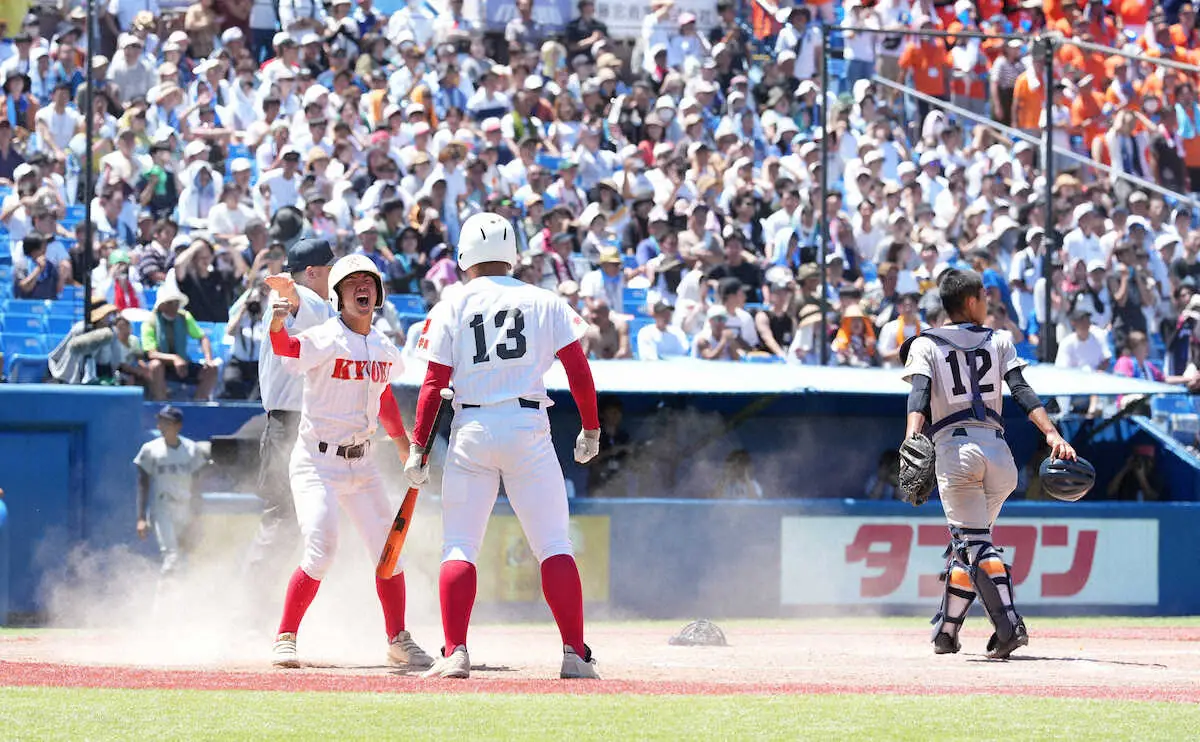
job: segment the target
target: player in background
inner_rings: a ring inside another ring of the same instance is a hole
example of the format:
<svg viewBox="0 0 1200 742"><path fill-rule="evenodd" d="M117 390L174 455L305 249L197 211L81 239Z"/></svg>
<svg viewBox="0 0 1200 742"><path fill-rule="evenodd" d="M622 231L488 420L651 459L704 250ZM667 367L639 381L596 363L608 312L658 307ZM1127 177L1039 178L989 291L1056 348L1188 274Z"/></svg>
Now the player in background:
<svg viewBox="0 0 1200 742"><path fill-rule="evenodd" d="M416 351L430 362L419 395L411 449L404 472L414 487L428 480L428 465L422 465L421 446L427 441L443 387L454 384L454 415L442 486L444 537L439 587L445 642L441 656L425 677L468 678L470 667L466 638L477 587L475 564L502 477L508 499L540 564L543 592L560 631L563 648L561 678L598 678L589 648L584 642L583 593L568 531L568 505L564 477L552 443L546 410L551 404L542 379L557 357L563 364L583 425L575 446L575 461L585 464L598 453L600 431L594 382L579 341L587 325L557 294L519 281L508 274L518 260L513 225L494 213L472 215L461 227L458 260L467 278L464 289L433 307Z"/></svg>
<svg viewBox="0 0 1200 742"><path fill-rule="evenodd" d="M371 325L374 313L384 300L382 276L369 257L352 254L336 261L327 279L337 316L292 337L284 326L293 306L300 301L294 282L286 273L266 279L280 297L273 307L270 335L272 349L288 372L304 376L298 438L291 456L289 469L296 513L304 542L303 559L289 581L274 650L274 665L282 667L299 667L295 634L333 559L338 539L338 504L344 507L365 541L373 564L382 551L394 516L378 467L367 454L378 419L404 458L409 444L391 388L391 380L401 374L403 367L399 350ZM375 580L389 640L387 659L393 665L424 669L434 662L405 631L405 583L401 562L391 577Z"/></svg>
<svg viewBox="0 0 1200 742"><path fill-rule="evenodd" d="M200 505L197 473L209 463L207 456L194 441L182 436L183 414L177 407L166 405L157 412L157 428L162 435L142 445L133 461L138 471L137 516L136 530L139 538L144 539L153 531L162 559L161 575L166 579L183 569L187 554L195 544L195 521Z"/></svg>
<svg viewBox="0 0 1200 742"><path fill-rule="evenodd" d="M987 648L989 658L1002 659L1029 642L1026 628L1014 604L1010 571L992 542L992 528L1004 502L1016 487L1018 471L1004 437L1002 381L1007 384L1013 398L1044 437L1055 459L1075 459L1075 452L1052 424L1039 398L1024 379L1021 370L1027 364L1018 357L1010 338L982 326L988 315L988 302L980 275L973 271L947 270L939 281L939 293L950 323L905 341L901 354L905 377L912 385L908 402L906 441L927 434L936 450L936 481L952 537L940 610L934 619L933 643L935 654L957 653L960 648L958 634L971 603L978 595L995 629Z"/></svg>
<svg viewBox="0 0 1200 742"><path fill-rule="evenodd" d="M281 560L290 560L300 536L288 473L288 465L298 434L303 386L303 379L285 370L268 343L261 343L259 360L259 386L267 419L261 439L258 493L264 502L263 513L247 558L246 571L255 593L260 594L267 581L275 578ZM293 334L298 334L336 316L328 299L328 281L335 254L326 240L307 239L296 242L288 251L285 269L290 275L295 287L295 304L290 301L283 327ZM277 291L271 291L262 320L269 326L273 319L271 309L281 298Z"/></svg>

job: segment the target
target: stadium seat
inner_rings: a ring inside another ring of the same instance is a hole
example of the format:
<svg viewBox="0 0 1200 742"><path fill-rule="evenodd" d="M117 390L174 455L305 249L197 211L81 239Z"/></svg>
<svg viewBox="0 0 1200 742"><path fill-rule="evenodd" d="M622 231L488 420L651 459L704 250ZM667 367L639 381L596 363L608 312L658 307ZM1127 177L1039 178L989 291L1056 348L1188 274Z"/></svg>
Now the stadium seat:
<svg viewBox="0 0 1200 742"><path fill-rule="evenodd" d="M49 375L48 362L48 356L40 354L36 355L17 354L12 357L10 363L6 353L7 376L10 383L41 383L46 380Z"/></svg>
<svg viewBox="0 0 1200 742"><path fill-rule="evenodd" d="M646 305L647 297L647 289L643 288L627 288L624 289L622 311L627 314L632 314L640 316L648 316L649 310Z"/></svg>
<svg viewBox="0 0 1200 742"><path fill-rule="evenodd" d="M145 287L143 290L143 295L146 302L146 309L152 309L155 303L158 287Z"/></svg>
<svg viewBox="0 0 1200 742"><path fill-rule="evenodd" d="M408 329L413 325L424 321L427 316L426 312L423 310L419 312L397 312L403 331L407 333Z"/></svg>
<svg viewBox="0 0 1200 742"><path fill-rule="evenodd" d="M81 319L83 315L83 304L82 299L58 299L60 300L50 302L48 316L53 317L67 317L75 319Z"/></svg>
<svg viewBox="0 0 1200 742"><path fill-rule="evenodd" d="M6 332L3 337L3 343L6 375L11 375L12 363L20 357L44 356L47 351L44 335L38 334L17 334Z"/></svg>
<svg viewBox="0 0 1200 742"><path fill-rule="evenodd" d="M59 297L59 301L82 302L84 297L84 290L82 286L72 285L68 285L63 288L63 292Z"/></svg>
<svg viewBox="0 0 1200 742"><path fill-rule="evenodd" d="M768 364L774 364L783 363L785 360L774 355L748 355L744 360L749 363Z"/></svg>
<svg viewBox="0 0 1200 742"><path fill-rule="evenodd" d="M75 225L83 221L85 214L85 206L78 204L66 207L64 218L60 222L68 229L73 229Z"/></svg>
<svg viewBox="0 0 1200 742"><path fill-rule="evenodd" d="M51 312L47 302L40 300L16 299L9 299L4 306L4 312L7 314L17 314L45 316Z"/></svg>
<svg viewBox="0 0 1200 742"><path fill-rule="evenodd" d="M418 294L388 294L387 298L399 314L412 313L424 314L426 310L424 298Z"/></svg>
<svg viewBox="0 0 1200 742"><path fill-rule="evenodd" d="M638 267L637 259L636 256L630 255L623 255L622 257L623 267L630 270L635 269Z"/></svg>
<svg viewBox="0 0 1200 742"><path fill-rule="evenodd" d="M41 315L33 315L20 313L6 312L0 319L0 326L6 333L29 334L42 334L46 329L46 317Z"/></svg>
<svg viewBox="0 0 1200 742"><path fill-rule="evenodd" d="M58 341L69 333L77 320L72 317L64 317L51 315L46 321L46 333L51 344L56 345Z"/></svg>

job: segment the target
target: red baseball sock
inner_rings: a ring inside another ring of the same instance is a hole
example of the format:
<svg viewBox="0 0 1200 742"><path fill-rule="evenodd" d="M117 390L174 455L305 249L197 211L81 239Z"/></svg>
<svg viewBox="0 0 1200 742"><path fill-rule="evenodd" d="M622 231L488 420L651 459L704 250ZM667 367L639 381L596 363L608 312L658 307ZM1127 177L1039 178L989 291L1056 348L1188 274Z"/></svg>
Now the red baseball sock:
<svg viewBox="0 0 1200 742"><path fill-rule="evenodd" d="M321 582L311 577L298 567L290 578L286 594L283 615L278 630L278 634L289 633L296 633L307 610L314 598Z"/></svg>
<svg viewBox="0 0 1200 742"><path fill-rule="evenodd" d="M581 583L578 569L574 557L566 553L548 558L541 563L541 572L543 593L559 628L563 644L572 648L582 658L586 653L584 642L584 609Z"/></svg>
<svg viewBox="0 0 1200 742"><path fill-rule="evenodd" d="M377 593L383 610L387 634L389 642L405 628L406 585L403 571L386 580L376 577L376 583Z"/></svg>
<svg viewBox="0 0 1200 742"><path fill-rule="evenodd" d="M457 647L466 644L469 622L476 594L477 575L475 565L469 562L454 560L443 562L440 569L439 586L441 609L445 640L444 651L448 655Z"/></svg>

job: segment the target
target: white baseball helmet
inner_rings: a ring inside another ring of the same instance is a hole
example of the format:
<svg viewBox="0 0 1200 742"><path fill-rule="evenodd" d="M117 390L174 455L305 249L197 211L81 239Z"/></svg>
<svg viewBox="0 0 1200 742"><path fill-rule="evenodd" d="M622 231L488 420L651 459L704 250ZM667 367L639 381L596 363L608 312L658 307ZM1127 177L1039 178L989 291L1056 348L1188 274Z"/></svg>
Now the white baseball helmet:
<svg viewBox="0 0 1200 742"><path fill-rule="evenodd" d="M512 268L518 261L514 226L504 218L494 213L478 213L470 217L461 225L460 232L458 262L463 270L484 262L503 262Z"/></svg>
<svg viewBox="0 0 1200 742"><path fill-rule="evenodd" d="M356 273L366 273L375 278L378 294L375 309L383 307L385 294L382 274L372 260L363 254L351 254L338 259L333 265L329 275L330 297L334 308L340 310L339 302L338 285L349 276Z"/></svg>

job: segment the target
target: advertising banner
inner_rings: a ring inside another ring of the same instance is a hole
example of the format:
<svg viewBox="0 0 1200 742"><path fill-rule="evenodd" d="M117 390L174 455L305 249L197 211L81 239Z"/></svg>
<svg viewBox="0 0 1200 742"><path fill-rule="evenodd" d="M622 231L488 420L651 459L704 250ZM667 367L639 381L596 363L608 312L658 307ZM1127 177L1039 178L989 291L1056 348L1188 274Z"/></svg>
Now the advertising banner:
<svg viewBox="0 0 1200 742"><path fill-rule="evenodd" d="M542 601L539 564L530 549L516 516L494 515L490 521L478 560L478 600L482 602L503 603L530 603ZM570 520L571 537L580 571L584 599L588 602L609 602L610 542L610 516L589 516L573 516Z"/></svg>
<svg viewBox="0 0 1200 742"><path fill-rule="evenodd" d="M784 606L898 604L933 603L943 592L938 576L946 564L942 554L949 541L948 529L941 519L834 517L783 517L781 527L781 602ZM1153 606L1159 604L1158 523L1157 519L1011 519L993 528L993 542L1002 549L1005 562L1010 564L1018 605L1074 605Z"/></svg>

